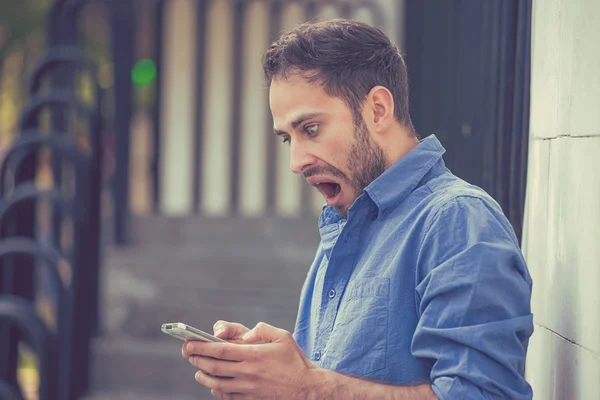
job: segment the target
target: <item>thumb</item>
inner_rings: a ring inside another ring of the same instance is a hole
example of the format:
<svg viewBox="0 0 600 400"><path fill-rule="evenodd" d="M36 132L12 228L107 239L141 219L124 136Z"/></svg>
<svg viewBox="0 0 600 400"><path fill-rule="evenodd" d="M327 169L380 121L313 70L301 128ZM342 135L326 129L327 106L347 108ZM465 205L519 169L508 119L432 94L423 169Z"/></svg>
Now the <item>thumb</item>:
<svg viewBox="0 0 600 400"><path fill-rule="evenodd" d="M214 332L214 336L227 340L228 339L234 339L239 338L249 331L249 329L241 324L237 323L233 323L225 321L220 320L215 323L213 327Z"/></svg>
<svg viewBox="0 0 600 400"><path fill-rule="evenodd" d="M261 322L256 325L253 329L248 332L243 336L243 340L248 344L262 342L267 343L280 342L286 340L291 334L285 330L277 328L268 324Z"/></svg>

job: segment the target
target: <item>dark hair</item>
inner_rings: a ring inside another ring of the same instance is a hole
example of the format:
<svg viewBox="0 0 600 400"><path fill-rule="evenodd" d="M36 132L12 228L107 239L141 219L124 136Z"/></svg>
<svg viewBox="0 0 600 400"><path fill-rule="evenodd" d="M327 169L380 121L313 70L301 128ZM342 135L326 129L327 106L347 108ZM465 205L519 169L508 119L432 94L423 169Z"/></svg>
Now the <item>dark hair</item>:
<svg viewBox="0 0 600 400"><path fill-rule="evenodd" d="M378 85L386 87L393 94L396 119L414 133L414 129L409 114L408 97L408 83L406 65L398 49L382 31L363 23L342 19L333 19L325 21L304 23L282 34L267 50L263 59L263 67L267 84L270 85L274 77L279 76L285 79L288 75L299 74L310 82L320 82L327 94L343 99L352 111L355 121L361 119L362 105L366 97L372 88Z"/></svg>

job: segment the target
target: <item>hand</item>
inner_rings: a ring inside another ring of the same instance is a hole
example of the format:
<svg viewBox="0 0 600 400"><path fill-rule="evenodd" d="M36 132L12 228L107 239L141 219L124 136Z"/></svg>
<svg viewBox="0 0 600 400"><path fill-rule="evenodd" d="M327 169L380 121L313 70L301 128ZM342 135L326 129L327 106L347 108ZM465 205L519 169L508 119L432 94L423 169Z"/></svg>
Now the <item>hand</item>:
<svg viewBox="0 0 600 400"><path fill-rule="evenodd" d="M199 369L195 376L197 381L210 389L213 395L223 400L260 399L286 399L305 398L310 382L308 374L317 368L310 363L289 332L260 322L255 328L245 334L242 339L245 344L221 343L214 343L195 341L186 343L184 354L189 354L189 362ZM255 344L262 341L264 344Z"/></svg>
<svg viewBox="0 0 600 400"><path fill-rule="evenodd" d="M226 340L231 343L244 343L242 336L247 333L250 329L239 323L231 323L226 321L218 320L213 326L213 335L222 339ZM182 347L182 356L188 360L192 355L187 349L187 343L196 340L194 339L187 338L185 342Z"/></svg>

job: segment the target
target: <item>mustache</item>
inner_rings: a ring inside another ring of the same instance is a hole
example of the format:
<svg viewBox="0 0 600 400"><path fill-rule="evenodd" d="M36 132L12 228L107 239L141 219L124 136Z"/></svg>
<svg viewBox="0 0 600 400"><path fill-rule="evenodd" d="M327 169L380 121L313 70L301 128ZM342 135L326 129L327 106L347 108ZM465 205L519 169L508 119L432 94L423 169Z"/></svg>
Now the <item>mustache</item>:
<svg viewBox="0 0 600 400"><path fill-rule="evenodd" d="M348 179L345 173L338 169L332 166L317 166L309 169L303 173L305 179L315 175L324 174L329 174L347 181Z"/></svg>

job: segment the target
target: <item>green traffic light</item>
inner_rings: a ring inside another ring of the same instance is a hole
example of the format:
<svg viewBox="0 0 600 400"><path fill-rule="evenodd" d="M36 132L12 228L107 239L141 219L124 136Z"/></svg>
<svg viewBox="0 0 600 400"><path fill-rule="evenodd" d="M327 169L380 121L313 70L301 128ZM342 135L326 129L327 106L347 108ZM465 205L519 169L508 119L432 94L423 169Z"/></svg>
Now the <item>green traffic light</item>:
<svg viewBox="0 0 600 400"><path fill-rule="evenodd" d="M145 85L154 82L157 74L156 65L154 61L150 59L144 59L137 62L133 68L131 74L131 79L135 85Z"/></svg>

